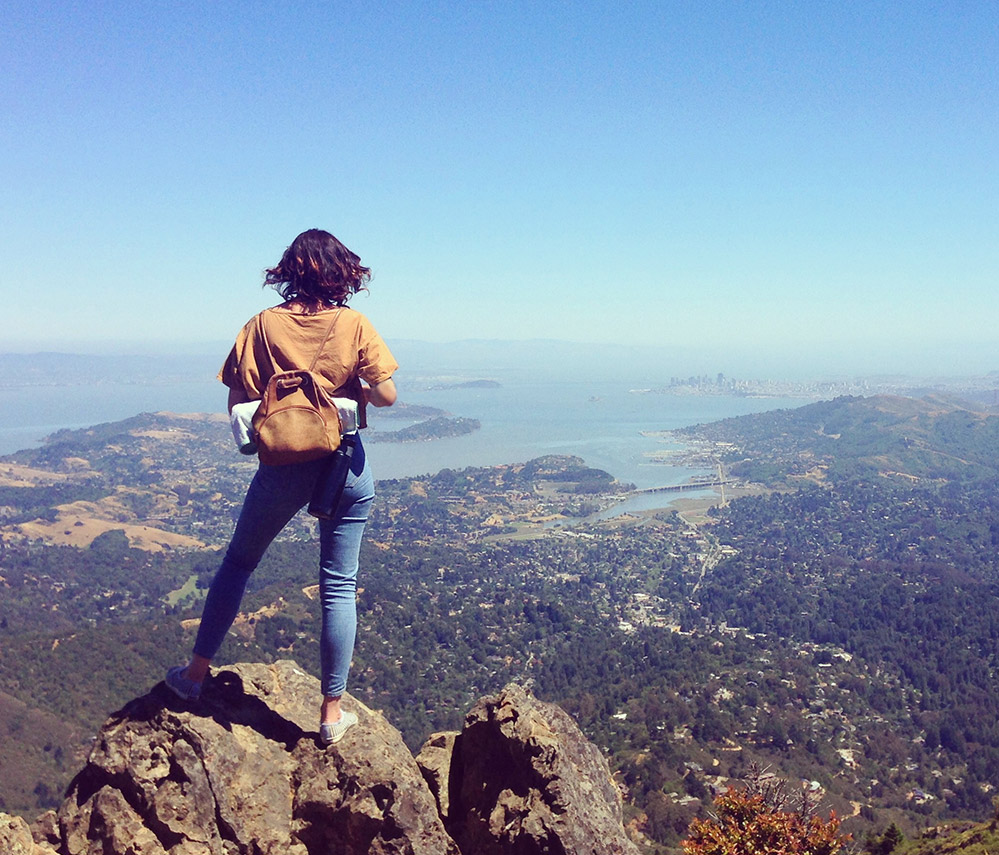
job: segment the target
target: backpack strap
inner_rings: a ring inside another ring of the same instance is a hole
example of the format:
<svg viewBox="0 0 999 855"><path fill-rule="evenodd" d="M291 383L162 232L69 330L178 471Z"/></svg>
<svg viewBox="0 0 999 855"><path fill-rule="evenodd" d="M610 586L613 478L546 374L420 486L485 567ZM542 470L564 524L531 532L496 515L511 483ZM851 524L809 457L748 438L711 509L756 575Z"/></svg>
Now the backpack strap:
<svg viewBox="0 0 999 855"><path fill-rule="evenodd" d="M316 364L327 342L330 338L333 332L337 320L342 310L342 307L338 307L323 339L309 367L309 372L313 371Z"/></svg>
<svg viewBox="0 0 999 855"><path fill-rule="evenodd" d="M309 366L308 370L312 372L326 344L330 338L334 330L335 325L342 310L342 307L338 307L322 341ZM265 349L271 364L272 370L276 372L276 366L263 321L264 312L257 314L257 325L263 341Z"/></svg>

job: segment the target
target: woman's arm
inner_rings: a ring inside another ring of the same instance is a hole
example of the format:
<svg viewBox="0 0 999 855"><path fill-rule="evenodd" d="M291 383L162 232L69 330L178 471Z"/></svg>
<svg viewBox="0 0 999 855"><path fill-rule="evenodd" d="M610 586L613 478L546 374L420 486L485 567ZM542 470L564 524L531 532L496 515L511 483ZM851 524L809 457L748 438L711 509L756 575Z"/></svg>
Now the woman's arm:
<svg viewBox="0 0 999 855"><path fill-rule="evenodd" d="M397 391L393 380L389 378L381 382L365 387L364 391L367 402L376 407L388 407L395 403L397 396Z"/></svg>

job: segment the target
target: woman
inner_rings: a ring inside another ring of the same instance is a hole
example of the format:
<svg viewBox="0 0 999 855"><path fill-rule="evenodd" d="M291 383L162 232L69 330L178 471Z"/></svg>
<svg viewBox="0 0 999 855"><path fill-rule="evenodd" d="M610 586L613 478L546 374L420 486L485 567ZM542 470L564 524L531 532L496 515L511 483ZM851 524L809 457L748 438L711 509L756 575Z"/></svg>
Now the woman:
<svg viewBox="0 0 999 855"><path fill-rule="evenodd" d="M277 266L266 271L265 284L275 287L286 301L253 317L243 328L218 376L229 388L229 408L261 398L272 373L309 366L318 349L322 348L313 370L328 380L331 395L356 401L358 427L365 428L365 405L391 406L397 398L392 376L398 366L384 342L364 316L346 307L346 302L370 280L370 269L360 264L360 258L329 233L315 228L298 235ZM197 700L210 665L237 614L247 580L275 536L310 499L324 460L278 466L260 465L249 487L231 543L209 590L191 661L167 671L166 685L184 700ZM323 695L319 737L323 744L337 743L357 720L355 713L340 709L354 646L356 626L356 579L360 542L373 497L373 480L358 436L341 502L333 518L320 520L321 675Z"/></svg>

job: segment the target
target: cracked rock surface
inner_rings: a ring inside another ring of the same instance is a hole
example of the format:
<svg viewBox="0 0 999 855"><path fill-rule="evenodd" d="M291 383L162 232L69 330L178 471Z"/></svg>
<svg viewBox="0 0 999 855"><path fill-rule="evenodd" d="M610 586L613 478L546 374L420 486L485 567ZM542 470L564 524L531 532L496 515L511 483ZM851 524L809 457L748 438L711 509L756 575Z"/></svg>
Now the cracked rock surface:
<svg viewBox="0 0 999 855"><path fill-rule="evenodd" d="M607 763L595 745L588 741L570 716L556 705L540 701L513 683L495 696L481 699L466 716L464 728L454 742L449 779L448 828L463 852L488 855L638 855L639 849L627 838L622 821L622 800Z"/></svg>
<svg viewBox="0 0 999 855"><path fill-rule="evenodd" d="M0 854L18 855L466 855L639 855L623 829L621 798L604 758L565 712L514 685L479 701L466 717L463 732L433 734L416 760L386 718L345 694L344 707L358 714L359 721L335 747L318 745L319 683L288 660L271 665L241 664L222 669L205 683L200 702L186 705L160 684L110 717L98 735L86 766L74 779L59 812L48 811L32 823L0 813Z"/></svg>
<svg viewBox="0 0 999 855"><path fill-rule="evenodd" d="M325 748L317 744L319 683L287 660L273 665L241 664L220 671L204 685L201 702L189 705L178 700L161 684L111 717L100 733L85 768L76 777L58 814L59 855L236 855L242 853L294 855L410 853L414 855L458 855L438 816L435 801L401 736L383 717L346 694L343 707L357 713L360 721L339 744Z"/></svg>
<svg viewBox="0 0 999 855"><path fill-rule="evenodd" d="M43 843L36 842L28 823L20 817L0 813L0 853L7 855L55 855L55 851Z"/></svg>

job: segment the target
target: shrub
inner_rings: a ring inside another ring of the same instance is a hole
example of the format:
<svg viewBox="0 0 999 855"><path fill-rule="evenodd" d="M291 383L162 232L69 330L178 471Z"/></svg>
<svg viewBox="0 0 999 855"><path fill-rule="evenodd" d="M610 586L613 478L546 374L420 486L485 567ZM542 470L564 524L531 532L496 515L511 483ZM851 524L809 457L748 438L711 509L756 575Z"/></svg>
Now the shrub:
<svg viewBox="0 0 999 855"><path fill-rule="evenodd" d="M730 789L715 799L717 818L693 820L688 830L688 837L681 844L686 855L793 855L835 855L842 852L849 841L849 835L839 835L839 821L832 811L828 820L809 814L806 801L798 811L787 811L776 809L768 802L763 793Z"/></svg>

